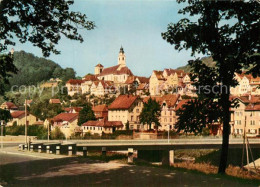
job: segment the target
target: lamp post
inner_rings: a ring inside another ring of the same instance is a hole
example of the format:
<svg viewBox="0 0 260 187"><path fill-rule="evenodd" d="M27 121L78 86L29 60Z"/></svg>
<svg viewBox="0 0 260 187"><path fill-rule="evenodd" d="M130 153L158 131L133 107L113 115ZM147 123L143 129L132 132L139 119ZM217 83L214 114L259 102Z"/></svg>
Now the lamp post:
<svg viewBox="0 0 260 187"><path fill-rule="evenodd" d="M169 131L170 133L170 125L168 123L168 145L170 142L170 138L169 133L170 135Z"/></svg>
<svg viewBox="0 0 260 187"><path fill-rule="evenodd" d="M0 120L1 132L1 149L3 149L3 129L6 124L4 124L4 120L2 120L1 122Z"/></svg>
<svg viewBox="0 0 260 187"><path fill-rule="evenodd" d="M25 143L27 146L27 99L25 99Z"/></svg>

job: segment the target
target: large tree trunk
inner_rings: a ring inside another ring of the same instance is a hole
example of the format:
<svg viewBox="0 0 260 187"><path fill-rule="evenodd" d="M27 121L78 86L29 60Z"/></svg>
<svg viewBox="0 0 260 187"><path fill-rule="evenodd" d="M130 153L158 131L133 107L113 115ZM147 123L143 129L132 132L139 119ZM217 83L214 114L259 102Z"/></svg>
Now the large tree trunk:
<svg viewBox="0 0 260 187"><path fill-rule="evenodd" d="M229 125L230 119L230 110L229 112L230 106L230 102L229 100L230 92L228 89L226 92L221 95L221 104L223 111L223 131L222 146L220 160L218 173L223 174L225 174L225 172L227 165L227 161L229 145L230 123Z"/></svg>

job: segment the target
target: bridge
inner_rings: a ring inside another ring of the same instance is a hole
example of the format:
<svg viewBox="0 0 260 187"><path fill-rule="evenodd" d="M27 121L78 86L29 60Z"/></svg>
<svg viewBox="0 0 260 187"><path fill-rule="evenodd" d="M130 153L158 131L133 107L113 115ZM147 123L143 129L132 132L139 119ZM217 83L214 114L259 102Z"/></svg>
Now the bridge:
<svg viewBox="0 0 260 187"><path fill-rule="evenodd" d="M87 151L102 151L102 155L105 156L107 151L128 151L128 162L132 164L134 156L134 151L137 151L138 155L138 158L146 158L150 155L158 154L163 165L172 165L174 162L174 151L180 149L220 149L222 145L222 139L218 138L202 138L200 139L175 139L167 140L169 139L146 140L104 140L100 139L96 140L80 140L58 141L57 140L43 141L37 140L32 142L31 147L26 147L25 150L32 150L42 152L46 151L47 153L66 154L72 155L78 152L83 152L83 156L87 156ZM229 144L229 149L239 148L243 149L243 139L230 139ZM253 148L260 148L260 139L254 138L256 139L249 139L250 147Z"/></svg>

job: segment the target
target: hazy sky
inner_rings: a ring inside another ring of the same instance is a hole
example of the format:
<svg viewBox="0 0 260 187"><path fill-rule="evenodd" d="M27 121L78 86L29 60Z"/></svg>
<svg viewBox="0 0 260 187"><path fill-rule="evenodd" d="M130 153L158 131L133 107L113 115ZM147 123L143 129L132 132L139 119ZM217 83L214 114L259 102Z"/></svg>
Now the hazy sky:
<svg viewBox="0 0 260 187"><path fill-rule="evenodd" d="M84 38L84 42L80 43L77 41L70 41L69 39L63 38L57 48L61 51L61 55L51 55L50 59L64 67L73 67L79 76L83 76L88 73L94 73L94 66L99 63L103 64L106 67L117 65L117 60L119 49L122 44L126 55L126 61L127 65L135 75L146 76L150 76L153 70L162 70L165 68L176 68L180 66L186 65L188 60L191 59L190 52L186 51L177 52L169 43L162 39L161 33L167 30L167 25L171 22L176 22L183 16L176 13L183 5L176 4L176 1L156 0L127 0L76 0L72 8L75 11L79 11L86 14L90 20L94 21L97 27L91 31L80 30ZM41 51L28 43L22 45L18 43L14 48L16 51L21 50L35 54L37 56L42 56Z"/></svg>

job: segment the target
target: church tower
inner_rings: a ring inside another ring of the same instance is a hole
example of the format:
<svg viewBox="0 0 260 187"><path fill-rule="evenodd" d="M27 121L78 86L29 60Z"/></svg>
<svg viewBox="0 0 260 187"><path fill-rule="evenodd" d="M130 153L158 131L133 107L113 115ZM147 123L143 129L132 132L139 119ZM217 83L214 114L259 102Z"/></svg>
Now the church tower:
<svg viewBox="0 0 260 187"><path fill-rule="evenodd" d="M99 65L98 63L95 67L95 75L99 75L103 70L104 69L103 65L99 63Z"/></svg>
<svg viewBox="0 0 260 187"><path fill-rule="evenodd" d="M118 60L118 65L125 66L126 66L126 61L123 47L121 46L119 53Z"/></svg>

